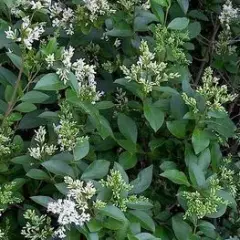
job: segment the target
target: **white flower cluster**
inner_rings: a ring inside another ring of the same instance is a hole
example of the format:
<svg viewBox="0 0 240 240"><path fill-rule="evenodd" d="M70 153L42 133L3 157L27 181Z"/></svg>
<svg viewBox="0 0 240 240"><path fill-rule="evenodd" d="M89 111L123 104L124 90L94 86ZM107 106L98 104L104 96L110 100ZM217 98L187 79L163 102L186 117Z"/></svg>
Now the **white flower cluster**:
<svg viewBox="0 0 240 240"><path fill-rule="evenodd" d="M137 64L133 64L130 69L125 66L121 66L121 69L126 76L124 77L128 80L131 81L135 81L143 86L144 93L148 93L152 91L154 86L160 86L160 83L172 79L179 77L179 73L168 73L166 72L167 68L167 63L162 62L160 63L154 61L155 57L154 53L150 52L148 45L146 41L142 41L140 46L140 50L141 54L138 60Z"/></svg>
<svg viewBox="0 0 240 240"><path fill-rule="evenodd" d="M128 111L128 104L129 100L127 96L125 95L127 94L122 88L118 88L116 89L115 100L115 106L117 110L118 111L122 112L125 111L123 110ZM115 116L117 113L118 112L115 112Z"/></svg>
<svg viewBox="0 0 240 240"><path fill-rule="evenodd" d="M80 127L74 119L73 115L69 106L65 101L61 105L60 121L58 125L53 124L55 132L57 133L58 137L58 143L60 146L60 150L63 151L72 151L75 147L77 143L89 138L86 136L80 136Z"/></svg>
<svg viewBox="0 0 240 240"><path fill-rule="evenodd" d="M23 215L26 221L26 224L22 229L21 233L24 237L24 239L39 240L39 239L44 240L50 239L48 238L51 237L53 233L53 229L51 226L51 218L46 215L38 215L35 210L28 209Z"/></svg>
<svg viewBox="0 0 240 240"><path fill-rule="evenodd" d="M61 238L65 237L66 226L70 224L74 224L78 226L82 226L86 222L90 221L91 217L88 212L89 206L88 200L89 200L96 194L96 190L91 182L88 182L84 187L84 182L77 180L74 181L71 177L65 177L64 181L68 185L69 192L66 199L59 199L55 202L51 202L48 204L47 211L52 213L58 215L58 222L60 226L56 232L55 231L55 236Z"/></svg>
<svg viewBox="0 0 240 240"><path fill-rule="evenodd" d="M21 17L25 16L25 11L30 10L30 9L36 11L36 10L47 9L51 6L51 0L33 0L35 1L27 0L16 0L12 6L11 7L11 13L16 17Z"/></svg>
<svg viewBox="0 0 240 240"><path fill-rule="evenodd" d="M74 31L73 23L75 18L74 16L74 12L71 8L67 7L62 3L60 2L56 2L52 3L52 0L16 0L12 6L11 7L11 12L15 17L20 18L26 17L26 12L32 11L33 13L30 18L30 20L35 13L35 12L39 10L43 11L48 14L49 14L50 18L52 21L52 26L58 28L58 29L62 29L69 35L73 35Z"/></svg>
<svg viewBox="0 0 240 240"><path fill-rule="evenodd" d="M18 33L16 29L14 31L10 26L8 31L5 31L7 39L11 39L17 42L22 42L25 46L26 48L30 50L32 49L32 45L34 41L39 41L41 36L44 32L45 31L43 27L45 24L44 22L31 25L31 22L29 16L27 16L22 19L23 21L22 23L20 32L18 38Z"/></svg>
<svg viewBox="0 0 240 240"><path fill-rule="evenodd" d="M90 12L89 18L92 22L98 19L99 16L103 16L107 14L114 13L115 13L115 11L109 3L108 0L83 0L83 1L85 4L85 6Z"/></svg>
<svg viewBox="0 0 240 240"><path fill-rule="evenodd" d="M150 1L148 0L147 1L145 0L118 0L117 3L121 5L123 7L128 11L133 11L136 5L141 7L142 9L147 10L150 8Z"/></svg>
<svg viewBox="0 0 240 240"><path fill-rule="evenodd" d="M51 156L52 155L57 151L57 147L54 145L47 145L45 142L46 138L46 132L47 134L45 127L41 126L38 130L39 131L35 131L36 136L35 134L34 140L37 142L37 146L36 147L28 148L28 149L30 156L38 160L40 160L46 156L47 155Z"/></svg>
<svg viewBox="0 0 240 240"><path fill-rule="evenodd" d="M0 134L0 156L2 156L7 155L11 153L11 147L10 149L11 140L10 138L5 136L2 134Z"/></svg>
<svg viewBox="0 0 240 240"><path fill-rule="evenodd" d="M71 8L64 6L64 4L60 2L57 2L53 4L52 5L49 9L50 15L51 20L52 18L52 26L55 27L64 29L68 36L69 35L73 35L74 33L73 23L75 18L74 16L74 12Z"/></svg>
<svg viewBox="0 0 240 240"><path fill-rule="evenodd" d="M235 94L230 94L228 93L228 89L226 85L219 85L219 80L221 80L213 75L213 71L210 67L206 68L206 69L202 78L203 84L203 86L198 87L196 91L204 97L205 97L206 103L209 108L209 109L214 110L222 111L226 111L223 105L224 104L228 102L231 102L239 95Z"/></svg>
<svg viewBox="0 0 240 240"><path fill-rule="evenodd" d="M72 63L71 60L74 54L74 49L70 45L69 49L64 49L63 53L62 54L62 61L63 67L57 69L57 73L62 81L66 84L68 83L69 77L70 72L73 71L78 81L79 89L78 95L81 100L84 101L89 101L94 104L97 100L98 101L103 94L103 92L101 92L97 91L95 77L96 72L95 71L95 66L93 65L86 64L84 59L78 59L76 62Z"/></svg>
<svg viewBox="0 0 240 240"><path fill-rule="evenodd" d="M58 143L60 146L60 150L63 151L72 151L75 147L79 138L78 136L80 131L79 130L76 122L71 120L72 119L63 118L65 119L60 119L60 121L59 125L54 125L54 129L58 136Z"/></svg>
<svg viewBox="0 0 240 240"><path fill-rule="evenodd" d="M222 11L219 17L220 23L228 29L226 30L230 30L230 24L233 20L238 18L239 14L239 10L238 8L234 8L232 4L231 0L227 0L223 7Z"/></svg>

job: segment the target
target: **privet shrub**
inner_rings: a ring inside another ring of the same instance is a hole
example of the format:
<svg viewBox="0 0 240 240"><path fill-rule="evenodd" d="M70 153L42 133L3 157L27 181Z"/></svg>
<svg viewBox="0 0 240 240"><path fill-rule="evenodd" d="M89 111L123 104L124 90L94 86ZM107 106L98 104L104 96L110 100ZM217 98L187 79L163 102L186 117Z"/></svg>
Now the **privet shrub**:
<svg viewBox="0 0 240 240"><path fill-rule="evenodd" d="M239 197L240 176L237 155L237 115L239 67L238 44L240 31L238 2L210 0L203 1L173 0L72 0L59 2L54 0L0 0L0 47L1 51L0 68L0 116L1 120L0 135L0 239L9 240L23 239L40 240L56 239L119 240L182 240L239 239L240 234ZM233 116L233 123L227 111Z"/></svg>

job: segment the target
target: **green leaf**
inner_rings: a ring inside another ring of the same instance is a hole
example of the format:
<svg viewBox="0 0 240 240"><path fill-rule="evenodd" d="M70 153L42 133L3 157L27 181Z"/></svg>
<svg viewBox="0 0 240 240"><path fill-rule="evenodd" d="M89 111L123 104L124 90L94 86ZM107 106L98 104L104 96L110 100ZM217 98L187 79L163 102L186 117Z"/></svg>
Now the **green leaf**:
<svg viewBox="0 0 240 240"><path fill-rule="evenodd" d="M73 169L67 163L63 161L53 160L48 160L50 161L43 162L42 165L45 168L50 172L51 172L57 175L63 176L67 176L75 177Z"/></svg>
<svg viewBox="0 0 240 240"><path fill-rule="evenodd" d="M173 170L167 170L161 174L159 175L166 178L167 178L171 181L177 184L181 185L185 185L189 187L190 185L186 176L184 173L175 169L171 169Z"/></svg>
<svg viewBox="0 0 240 240"><path fill-rule="evenodd" d="M16 109L17 111L25 113L32 112L38 108L34 105L34 104L26 102L23 102L21 103L15 107L15 111Z"/></svg>
<svg viewBox="0 0 240 240"><path fill-rule="evenodd" d="M113 108L115 106L113 102L111 101L100 101L99 103L98 101L95 105L97 109L102 110Z"/></svg>
<svg viewBox="0 0 240 240"><path fill-rule="evenodd" d="M77 142L76 146L73 151L74 159L76 161L78 161L84 158L89 152L90 147L89 144L89 140L85 138L86 139L81 140Z"/></svg>
<svg viewBox="0 0 240 240"><path fill-rule="evenodd" d="M204 171L206 171L208 168L210 164L211 160L211 154L209 148L207 148L201 152L198 158L198 166Z"/></svg>
<svg viewBox="0 0 240 240"><path fill-rule="evenodd" d="M133 238L129 238L129 240L163 240L165 239L158 238L149 233L140 233L134 236L136 237Z"/></svg>
<svg viewBox="0 0 240 240"><path fill-rule="evenodd" d="M17 55L13 53L6 53L9 58L10 58L12 62L19 70L21 69L23 65L22 60L23 62L22 58ZM25 68L23 72L24 72L25 75L28 75L28 70Z"/></svg>
<svg viewBox="0 0 240 240"><path fill-rule="evenodd" d="M33 179L40 180L48 180L49 178L48 174L43 171L44 170L36 169L31 169L31 170L27 172L26 176L27 176Z"/></svg>
<svg viewBox="0 0 240 240"><path fill-rule="evenodd" d="M164 7L168 7L168 1L166 0L152 0L152 2L160 5Z"/></svg>
<svg viewBox="0 0 240 240"><path fill-rule="evenodd" d="M187 13L189 6L189 0L177 0L178 3L181 8L185 14Z"/></svg>
<svg viewBox="0 0 240 240"><path fill-rule="evenodd" d="M97 232L101 230L102 228L102 224L101 222L96 220L97 219L91 219L87 224L87 226L90 232Z"/></svg>
<svg viewBox="0 0 240 240"><path fill-rule="evenodd" d="M67 184L63 182L64 183L59 183L55 184L55 186L58 190L58 191L64 195L67 195L69 193L69 189L67 188Z"/></svg>
<svg viewBox="0 0 240 240"><path fill-rule="evenodd" d="M14 89L11 85L7 85L5 89L4 95L5 97L6 102L10 102L14 91Z"/></svg>
<svg viewBox="0 0 240 240"><path fill-rule="evenodd" d="M151 102L147 101L145 102L144 103L144 115L147 120L154 131L157 132L163 124L164 122L164 114L160 108L154 106Z"/></svg>
<svg viewBox="0 0 240 240"><path fill-rule="evenodd" d="M208 135L206 131L196 128L193 133L192 138L192 142L195 153L198 154L208 147L210 143L210 140Z"/></svg>
<svg viewBox="0 0 240 240"><path fill-rule="evenodd" d="M68 75L69 82L72 89L77 93L79 92L79 86L78 81L75 75L74 75L71 71Z"/></svg>
<svg viewBox="0 0 240 240"><path fill-rule="evenodd" d="M155 232L155 224L152 218L145 212L138 210L132 210L134 211L130 211L128 212L132 215L140 222L141 226L147 230L154 232Z"/></svg>
<svg viewBox="0 0 240 240"><path fill-rule="evenodd" d="M145 211L150 209L154 207L153 206L150 202L146 201L139 201L135 203L129 202L127 203L127 207L135 210L141 210Z"/></svg>
<svg viewBox="0 0 240 240"><path fill-rule="evenodd" d="M130 169L134 167L137 163L137 159L136 154L125 151L126 152L121 153L121 155L119 157L119 162L123 167L123 168L127 170L128 169Z"/></svg>
<svg viewBox="0 0 240 240"><path fill-rule="evenodd" d="M118 126L120 131L126 138L131 140L132 142L136 143L137 141L137 127L135 122L129 117L124 114L121 114L121 112L118 116Z"/></svg>
<svg viewBox="0 0 240 240"><path fill-rule="evenodd" d="M200 20L205 21L209 21L208 17L201 11L199 10L193 9L195 10L191 10L188 14L190 17Z"/></svg>
<svg viewBox="0 0 240 240"><path fill-rule="evenodd" d="M163 9L160 4L157 3L157 0L151 0L151 7L152 11L158 19L163 25L164 22L164 13Z"/></svg>
<svg viewBox="0 0 240 240"><path fill-rule="evenodd" d="M110 162L105 160L95 160L94 162L90 164L86 170L84 172L81 177L81 179L100 179L106 176L108 173L110 165Z"/></svg>
<svg viewBox="0 0 240 240"><path fill-rule="evenodd" d="M49 203L54 201L51 197L45 196L33 196L31 197L30 197L33 201L42 206L47 207Z"/></svg>
<svg viewBox="0 0 240 240"><path fill-rule="evenodd" d="M207 221L205 221L201 220L201 222L200 220L198 226L201 232L206 236L211 238L212 239L216 239L217 237L217 235L215 229L216 229L214 225Z"/></svg>
<svg viewBox="0 0 240 240"><path fill-rule="evenodd" d="M12 73L12 72L5 68L1 66L0 67L0 79L6 81L4 82L9 83L13 86L14 86L17 80L17 76Z"/></svg>
<svg viewBox="0 0 240 240"><path fill-rule="evenodd" d="M33 159L28 155L22 155L24 156L19 156L12 159L11 162L17 164L23 165L26 164L30 164Z"/></svg>
<svg viewBox="0 0 240 240"><path fill-rule="evenodd" d="M126 183L129 183L129 179L127 174L123 168L119 163L115 162L114 163L113 169L119 171L122 176L122 177Z"/></svg>
<svg viewBox="0 0 240 240"><path fill-rule="evenodd" d="M49 99L50 98L47 94L37 91L33 91L35 90L28 92L20 99L24 102L33 103L42 103Z"/></svg>
<svg viewBox="0 0 240 240"><path fill-rule="evenodd" d="M222 199L228 203L228 207L229 206L235 210L237 210L237 204L235 199L232 195L232 194L228 192L223 190L219 190L217 195L221 197Z"/></svg>
<svg viewBox="0 0 240 240"><path fill-rule="evenodd" d="M118 22L114 27L112 30L106 32L106 33L108 36L117 37L131 37L133 34L133 32L129 24L128 24L124 22Z"/></svg>
<svg viewBox="0 0 240 240"><path fill-rule="evenodd" d="M64 85L61 81L56 73L50 73L45 75L39 80L34 88L36 90L54 91L57 91L65 88L68 87Z"/></svg>
<svg viewBox="0 0 240 240"><path fill-rule="evenodd" d="M177 120L173 121L170 122L169 120L167 123L167 127L170 132L176 137L180 138L184 138L186 134L186 127L187 121L183 120Z"/></svg>
<svg viewBox="0 0 240 240"><path fill-rule="evenodd" d="M189 19L188 19L184 17L179 17L174 19L169 23L168 28L174 30L182 30L186 29L189 23Z"/></svg>
<svg viewBox="0 0 240 240"><path fill-rule="evenodd" d="M225 117L227 118L217 119L213 119L215 120L209 119L211 120L207 120L204 122L208 124L208 128L215 131L226 138L230 138L234 136L236 128L235 124L232 121L229 117Z"/></svg>
<svg viewBox="0 0 240 240"><path fill-rule="evenodd" d="M126 222L127 220L125 216L122 211L118 208L114 206L110 205L109 205L104 208L98 211L101 213L106 216L110 217L114 219L122 222Z"/></svg>
<svg viewBox="0 0 240 240"><path fill-rule="evenodd" d="M192 162L191 164L190 162L189 168L189 172L190 178L192 183L196 186L202 187L205 183L206 182L205 180L205 176L203 171L196 163Z"/></svg>
<svg viewBox="0 0 240 240"><path fill-rule="evenodd" d="M76 228L72 227L69 229L71 230L67 230L66 233L66 237L63 239L68 240L79 240L81 238L81 234Z"/></svg>
<svg viewBox="0 0 240 240"><path fill-rule="evenodd" d="M137 178L130 183L133 187L133 189L128 193L133 194L138 194L145 191L151 184L152 180L153 170L153 165L150 166L144 169L138 174Z"/></svg>
<svg viewBox="0 0 240 240"><path fill-rule="evenodd" d="M211 218L215 218L213 219L218 218L219 218L224 215L227 209L227 205L223 204L222 204L218 206L217 211L213 213L206 216L206 217Z"/></svg>
<svg viewBox="0 0 240 240"><path fill-rule="evenodd" d="M186 105L181 96L182 95L176 94L174 96L173 94L170 102L171 115L172 115L174 119L178 120L182 120L185 114L187 113L188 109Z"/></svg>
<svg viewBox="0 0 240 240"><path fill-rule="evenodd" d="M183 220L182 215L178 214L180 215L174 215L176 216L172 217L172 226L175 236L178 240L186 240L190 239L191 233L192 235L192 230L189 224L188 224L184 221Z"/></svg>
<svg viewBox="0 0 240 240"><path fill-rule="evenodd" d="M177 168L177 164L175 162L169 161L164 161L160 166L160 167L163 171L176 169Z"/></svg>
<svg viewBox="0 0 240 240"><path fill-rule="evenodd" d="M212 166L215 172L217 171L219 166L221 162L222 157L222 153L220 147L220 146L216 141L211 147L210 153L211 151L211 156Z"/></svg>
<svg viewBox="0 0 240 240"><path fill-rule="evenodd" d="M190 23L188 26L188 35L190 39L196 38L201 32L201 24L198 22L192 22L194 23Z"/></svg>

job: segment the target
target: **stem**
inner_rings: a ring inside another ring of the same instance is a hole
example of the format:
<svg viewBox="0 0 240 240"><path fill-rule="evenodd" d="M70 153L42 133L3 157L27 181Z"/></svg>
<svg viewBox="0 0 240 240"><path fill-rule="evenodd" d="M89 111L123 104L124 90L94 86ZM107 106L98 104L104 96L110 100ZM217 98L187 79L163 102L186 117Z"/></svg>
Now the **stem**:
<svg viewBox="0 0 240 240"><path fill-rule="evenodd" d="M205 54L203 59L209 59L211 61L213 50L215 39L217 34L220 27L219 23L217 26L215 26L210 42L209 46ZM195 85L199 85L198 84L202 76L203 72L205 68L206 63L207 65L207 60L203 62L202 63L200 67L200 69L198 73L195 81Z"/></svg>
<svg viewBox="0 0 240 240"><path fill-rule="evenodd" d="M166 26L168 16L171 5L169 3L169 5L166 10L165 21L164 22L164 26Z"/></svg>

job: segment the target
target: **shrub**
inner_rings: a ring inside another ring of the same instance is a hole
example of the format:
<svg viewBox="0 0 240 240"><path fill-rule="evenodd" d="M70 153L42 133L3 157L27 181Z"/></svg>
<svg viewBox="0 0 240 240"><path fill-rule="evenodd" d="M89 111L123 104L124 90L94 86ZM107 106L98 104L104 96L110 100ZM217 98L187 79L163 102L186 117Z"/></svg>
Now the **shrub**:
<svg viewBox="0 0 240 240"><path fill-rule="evenodd" d="M0 115L1 119L0 136L0 212L0 239L21 239L44 240L52 239L123 240L181 240L240 239L239 195L240 179L238 158L239 126L238 100L239 58L239 11L237 3L229 1L145 0L70 0L61 2L52 0L2 0L0 4L0 47L1 51L0 78Z"/></svg>

